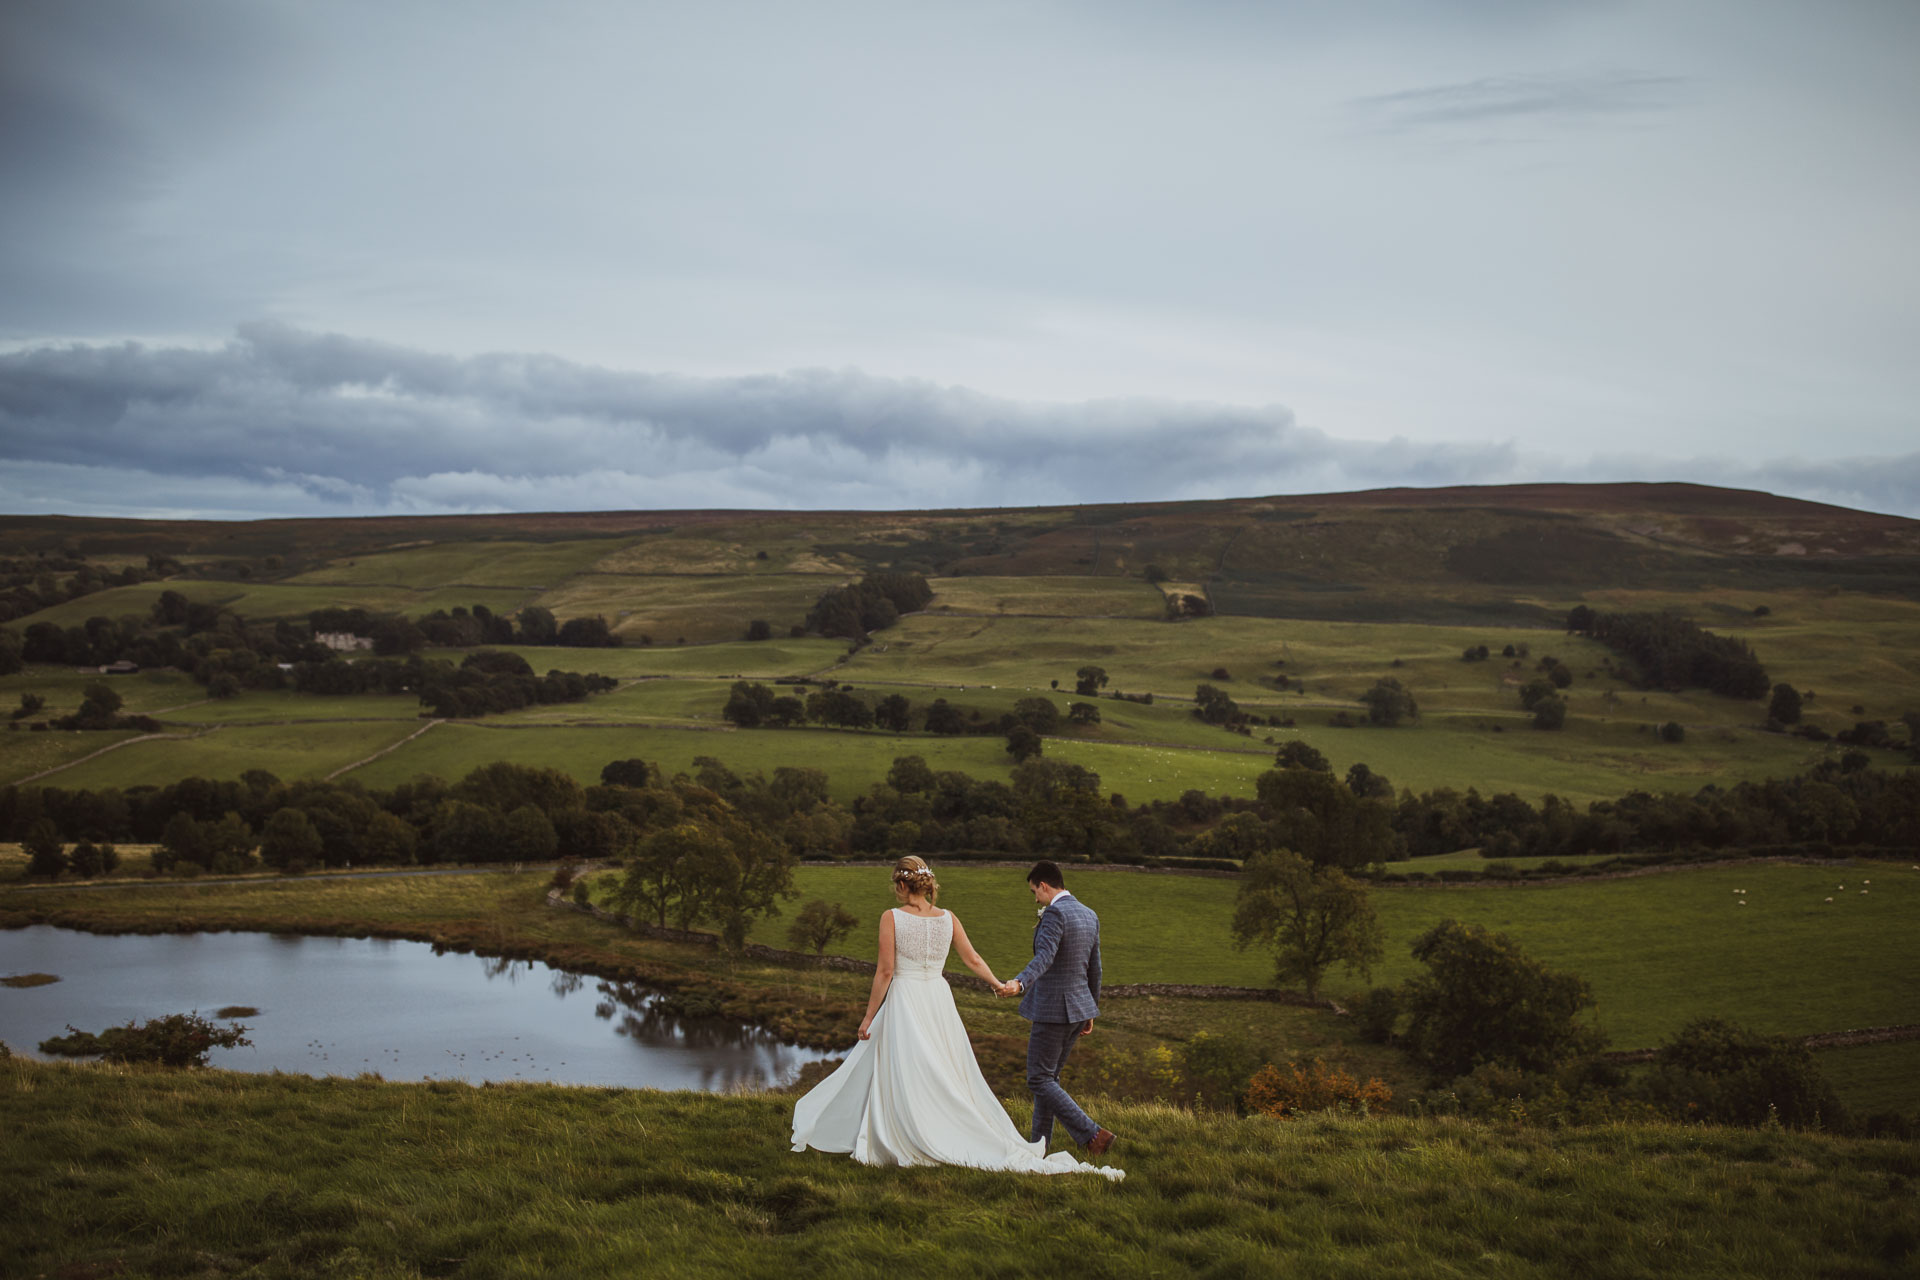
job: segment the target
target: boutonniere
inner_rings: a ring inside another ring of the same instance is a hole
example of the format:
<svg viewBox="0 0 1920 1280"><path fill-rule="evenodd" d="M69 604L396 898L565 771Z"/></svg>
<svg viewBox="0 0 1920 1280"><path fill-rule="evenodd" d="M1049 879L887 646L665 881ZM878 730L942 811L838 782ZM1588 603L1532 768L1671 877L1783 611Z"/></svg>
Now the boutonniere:
<svg viewBox="0 0 1920 1280"><path fill-rule="evenodd" d="M1045 907L1041 907L1036 910L1036 918L1033 926L1036 930L1040 921L1044 916L1046 909Z"/></svg>

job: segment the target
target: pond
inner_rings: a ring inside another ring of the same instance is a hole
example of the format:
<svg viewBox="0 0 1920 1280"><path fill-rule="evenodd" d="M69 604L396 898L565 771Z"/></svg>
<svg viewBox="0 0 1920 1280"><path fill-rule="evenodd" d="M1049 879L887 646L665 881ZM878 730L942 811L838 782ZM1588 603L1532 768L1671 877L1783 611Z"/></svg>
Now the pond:
<svg viewBox="0 0 1920 1280"><path fill-rule="evenodd" d="M72 1026L88 1032L190 1010L210 1018L224 1006L249 1006L259 1011L240 1018L253 1045L212 1051L210 1065L227 1070L352 1075L370 1071L392 1080L518 1081L712 1091L791 1084L804 1064L830 1055L782 1044L767 1031L721 1020L672 1018L655 1009L655 992L525 962L434 951L429 943L242 933L103 936L45 926L0 931L0 976L48 973L61 981L29 988L0 987L0 1039L15 1053L39 1058L38 1044Z"/></svg>

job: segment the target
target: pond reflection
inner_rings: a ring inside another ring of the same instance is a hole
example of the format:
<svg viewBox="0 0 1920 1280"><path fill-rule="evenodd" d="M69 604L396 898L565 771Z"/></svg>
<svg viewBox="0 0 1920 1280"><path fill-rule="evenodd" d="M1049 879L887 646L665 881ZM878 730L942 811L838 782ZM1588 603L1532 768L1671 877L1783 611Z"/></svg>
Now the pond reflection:
<svg viewBox="0 0 1920 1280"><path fill-rule="evenodd" d="M593 1002L567 999L587 989L588 978L534 962L438 951L428 944L388 939L315 938L245 933L109 937L38 926L0 932L0 974L38 971L60 975L61 982L25 990L0 989L0 1042L32 1057L40 1040L62 1033L68 1024L91 1031L171 1013L244 1005L261 1011L244 1019L252 1046L214 1052L211 1064L225 1069L332 1074L375 1072L392 1079L534 1080L546 1082L710 1090L781 1085L822 1053L783 1045L767 1031L707 1015L700 1003L631 984L593 979Z"/></svg>

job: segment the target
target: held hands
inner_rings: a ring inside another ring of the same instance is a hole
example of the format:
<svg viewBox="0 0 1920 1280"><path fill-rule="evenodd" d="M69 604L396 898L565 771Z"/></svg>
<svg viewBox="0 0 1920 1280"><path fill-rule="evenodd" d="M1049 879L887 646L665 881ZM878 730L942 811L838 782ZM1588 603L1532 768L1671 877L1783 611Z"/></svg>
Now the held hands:
<svg viewBox="0 0 1920 1280"><path fill-rule="evenodd" d="M1023 989L1017 980L998 984L995 988L996 995L1004 998L1020 995Z"/></svg>

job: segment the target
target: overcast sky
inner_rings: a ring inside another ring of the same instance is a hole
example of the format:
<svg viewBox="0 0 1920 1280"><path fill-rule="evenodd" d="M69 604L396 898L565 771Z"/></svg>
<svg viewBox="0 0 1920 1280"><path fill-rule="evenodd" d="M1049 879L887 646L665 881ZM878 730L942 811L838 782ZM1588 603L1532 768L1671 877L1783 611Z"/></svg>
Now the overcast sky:
<svg viewBox="0 0 1920 1280"><path fill-rule="evenodd" d="M212 516L675 507L912 507L1122 501L1531 480L1693 479L1920 516L1920 5L1908 0L1518 0L857 3L420 3L415 0L9 0L0 7L0 511Z"/></svg>

